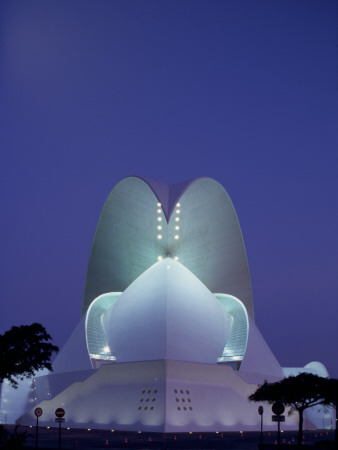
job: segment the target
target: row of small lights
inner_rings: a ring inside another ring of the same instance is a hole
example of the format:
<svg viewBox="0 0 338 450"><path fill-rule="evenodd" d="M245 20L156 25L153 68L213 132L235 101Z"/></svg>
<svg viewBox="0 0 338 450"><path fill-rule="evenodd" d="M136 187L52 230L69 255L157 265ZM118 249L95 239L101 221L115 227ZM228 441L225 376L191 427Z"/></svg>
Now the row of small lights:
<svg viewBox="0 0 338 450"><path fill-rule="evenodd" d="M238 433L242 436L244 435L243 431L241 431ZM48 426L47 425L46 429L50 429L52 427ZM87 428L87 431L91 431L92 430L91 428ZM141 432L140 430L136 433L141 434L142 434L142 430ZM65 429L69 430L72 428L68 427ZM194 433L190 431L189 434L191 435ZM29 428L33 428L32 424L31 426L30 424ZM219 434L218 430L217 432L216 430L215 434ZM111 430L112 433L116 432L114 431L116 430ZM281 433L285 432L283 431L285 430L281 430ZM221 433L221 437L223 437L223 433ZM200 435L199 434L200 438L202 437L201 433ZM175 441L176 440L176 436L174 436ZM328 433L325 434L328 435ZM270 433L269 434L270 436Z"/></svg>
<svg viewBox="0 0 338 450"><path fill-rule="evenodd" d="M163 220L161 216L162 211L161 207L161 203L159 201L157 204L158 209L157 210L158 215L157 219L158 223L157 228L158 231L161 232L162 228L163 228L161 224L162 220ZM163 237L164 236L160 233L158 235L157 233L157 239L161 240ZM158 261L160 261L164 258L162 256L158 256Z"/></svg>
<svg viewBox="0 0 338 450"><path fill-rule="evenodd" d="M50 429L52 427L48 426L47 425L46 429ZM87 428L87 431L91 431L92 430L91 428ZM136 433L141 434L142 434L142 430L141 432L140 430ZM67 430L69 430L72 428L68 427L67 426ZM189 434L191 435L194 433L190 431ZM111 430L111 432L115 433L115 430ZM215 434L219 434L218 430L217 432L216 430ZM238 432L241 434L243 434L243 431ZM31 428L34 426L31 426L33 425L29 426ZM280 431L283 432L283 430Z"/></svg>
<svg viewBox="0 0 338 450"><path fill-rule="evenodd" d="M139 430L137 433L140 434L142 434L142 431ZM46 429L50 429L52 427L48 426L47 425ZM87 431L91 431L92 430L91 428L87 428ZM72 428L68 427L65 429L69 430ZM194 433L190 431L189 434L191 435ZM243 433L243 431L238 432L242 435ZM111 432L115 433L115 430L111 430ZM215 434L219 434L218 430L217 432L216 430ZM31 428L34 426L31 426L33 425L29 426ZM280 431L283 432L283 430Z"/></svg>
<svg viewBox="0 0 338 450"><path fill-rule="evenodd" d="M176 224L174 228L175 228L175 231L179 231L180 227L178 223L180 221L180 217L178 215L180 214L181 210L180 211L181 204L177 202L176 207L176 215L175 220ZM158 207L157 212L160 215L156 218L159 223L157 226L157 230L160 231L162 230L162 226L160 223L162 222L162 218L160 214L162 213L161 204L159 201L156 206ZM162 234L158 234L156 238L160 240L163 238ZM175 240L178 240L180 236L179 237L179 233L174 235ZM158 261L160 261L164 258L162 256L158 256ZM180 257L176 256L173 258L177 261Z"/></svg>
<svg viewBox="0 0 338 450"><path fill-rule="evenodd" d="M243 431L239 431L240 436L241 435L244 435ZM52 427L48 426L47 425L46 429L50 429ZM91 428L87 428L87 431L91 431L92 430ZM142 430L141 432L140 430L136 433L141 434L142 434ZM69 430L72 428L68 427L65 429ZM114 430L109 430L113 433L116 431ZM194 433L190 431L189 434L191 435ZM33 428L32 424L31 426L30 424L29 428ZM218 430L217 432L216 430L215 434L219 434ZM284 431L284 430L280 430L282 434ZM328 432L326 432L326 435L328 435ZM220 435L223 437L223 434ZM270 433L269 434L270 436Z"/></svg>

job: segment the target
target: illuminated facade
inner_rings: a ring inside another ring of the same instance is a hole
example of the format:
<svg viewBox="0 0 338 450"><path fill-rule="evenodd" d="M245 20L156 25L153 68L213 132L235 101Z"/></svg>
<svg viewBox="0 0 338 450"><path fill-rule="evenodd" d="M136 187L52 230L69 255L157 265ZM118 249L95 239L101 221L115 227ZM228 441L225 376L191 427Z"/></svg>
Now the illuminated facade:
<svg viewBox="0 0 338 450"><path fill-rule="evenodd" d="M209 178L201 178L170 186L137 177L128 177L117 184L108 197L99 220L90 256L82 308L82 318L65 346L54 362L54 374L39 374L32 383L22 384L19 388L28 395L27 404L12 413L20 424L34 423L34 407L39 406L45 411L39 422L48 425L53 424L55 408L63 406L68 426L130 430L175 431L258 430L260 421L256 405L248 402L248 397L264 380L277 381L287 373L307 371L327 376L325 368L319 363L312 363L304 369L282 369L255 324L251 287L246 255L239 223L229 196L220 184ZM323 414L319 419L308 415L306 424L308 428L323 427ZM297 416L286 418L284 429L297 428ZM264 428L276 428L269 414Z"/></svg>

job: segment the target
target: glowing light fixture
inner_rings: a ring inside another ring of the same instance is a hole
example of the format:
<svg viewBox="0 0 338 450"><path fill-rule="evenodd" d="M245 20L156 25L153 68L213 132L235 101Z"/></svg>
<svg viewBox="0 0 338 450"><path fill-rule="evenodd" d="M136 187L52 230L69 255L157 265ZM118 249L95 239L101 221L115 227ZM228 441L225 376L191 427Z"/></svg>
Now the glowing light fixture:
<svg viewBox="0 0 338 450"><path fill-rule="evenodd" d="M176 256L175 255L174 260L178 261L180 259L178 258L180 257Z"/></svg>
<svg viewBox="0 0 338 450"><path fill-rule="evenodd" d="M164 258L161 256L159 256L157 257L158 261L160 261Z"/></svg>
<svg viewBox="0 0 338 450"><path fill-rule="evenodd" d="M157 237L158 239L162 239L162 235L160 234L158 234Z"/></svg>
<svg viewBox="0 0 338 450"><path fill-rule="evenodd" d="M161 205L160 201L159 203L158 201L157 206L160 207Z"/></svg>
<svg viewBox="0 0 338 450"><path fill-rule="evenodd" d="M178 208L182 205L179 203L177 203L176 206Z"/></svg>
<svg viewBox="0 0 338 450"><path fill-rule="evenodd" d="M179 235L175 235L174 237L177 241L179 239Z"/></svg>
<svg viewBox="0 0 338 450"><path fill-rule="evenodd" d="M180 209L177 209L176 212L176 214L180 214L181 210L180 212Z"/></svg>
<svg viewBox="0 0 338 450"><path fill-rule="evenodd" d="M103 349L104 352L106 353L110 352L110 350L109 346L105 346Z"/></svg>
<svg viewBox="0 0 338 450"><path fill-rule="evenodd" d="M175 220L177 222L181 219L178 217L176 217Z"/></svg>
<svg viewBox="0 0 338 450"><path fill-rule="evenodd" d="M162 217L158 217L157 219L160 223L162 221Z"/></svg>
<svg viewBox="0 0 338 450"><path fill-rule="evenodd" d="M180 228L177 224L175 227L175 230L179 230Z"/></svg>
<svg viewBox="0 0 338 450"><path fill-rule="evenodd" d="M161 209L157 209L157 213L161 214L160 213L162 212Z"/></svg>

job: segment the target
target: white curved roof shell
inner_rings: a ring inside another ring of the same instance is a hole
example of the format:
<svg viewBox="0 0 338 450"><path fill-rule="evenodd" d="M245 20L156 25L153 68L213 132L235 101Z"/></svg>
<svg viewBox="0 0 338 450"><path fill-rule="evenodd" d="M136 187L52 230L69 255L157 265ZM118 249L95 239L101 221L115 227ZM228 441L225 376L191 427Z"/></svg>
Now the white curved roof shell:
<svg viewBox="0 0 338 450"><path fill-rule="evenodd" d="M221 355L229 334L232 321L230 315L225 311L212 293L187 269L181 264L170 258L166 258L156 263L129 286L104 315L102 319L109 348L117 362L145 361L154 360L177 360L210 363L214 364Z"/></svg>

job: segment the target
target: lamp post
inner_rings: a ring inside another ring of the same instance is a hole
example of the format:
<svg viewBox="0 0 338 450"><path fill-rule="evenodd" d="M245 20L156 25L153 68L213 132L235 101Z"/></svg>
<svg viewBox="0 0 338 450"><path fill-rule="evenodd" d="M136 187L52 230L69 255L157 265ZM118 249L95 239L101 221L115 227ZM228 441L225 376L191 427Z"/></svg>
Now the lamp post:
<svg viewBox="0 0 338 450"><path fill-rule="evenodd" d="M261 418L261 423L260 440L260 449L262 450L263 440L263 414L264 410L263 406L260 405L258 408L258 412Z"/></svg>

